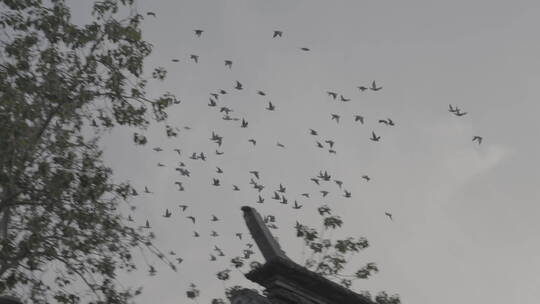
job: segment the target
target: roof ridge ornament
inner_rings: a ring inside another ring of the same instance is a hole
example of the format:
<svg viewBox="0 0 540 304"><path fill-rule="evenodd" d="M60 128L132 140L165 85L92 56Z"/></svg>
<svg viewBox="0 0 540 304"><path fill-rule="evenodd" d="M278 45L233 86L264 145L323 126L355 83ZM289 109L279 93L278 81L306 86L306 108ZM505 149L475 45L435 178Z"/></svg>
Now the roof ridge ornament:
<svg viewBox="0 0 540 304"><path fill-rule="evenodd" d="M249 230L251 234L257 245L264 257L267 262L280 258L290 260L282 249L277 241L273 236L268 228L264 222L261 216L254 208L248 206L244 206L240 209L243 211L244 219Z"/></svg>

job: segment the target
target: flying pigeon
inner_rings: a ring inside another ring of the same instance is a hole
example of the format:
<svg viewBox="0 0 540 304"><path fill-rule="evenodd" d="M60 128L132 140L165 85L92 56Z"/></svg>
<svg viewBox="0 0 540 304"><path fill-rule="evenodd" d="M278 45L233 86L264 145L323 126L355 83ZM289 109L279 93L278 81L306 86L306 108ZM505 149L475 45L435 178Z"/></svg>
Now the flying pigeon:
<svg viewBox="0 0 540 304"><path fill-rule="evenodd" d="M204 31L199 29L195 29L194 32L197 37L200 37Z"/></svg>
<svg viewBox="0 0 540 304"><path fill-rule="evenodd" d="M380 136L378 136L373 132L372 131L372 135L370 139L370 140L378 142L380 140Z"/></svg>
<svg viewBox="0 0 540 304"><path fill-rule="evenodd" d="M370 88L373 91L377 91L382 89L382 87L377 87L375 80L373 80L373 81Z"/></svg>
<svg viewBox="0 0 540 304"><path fill-rule="evenodd" d="M244 89L243 88L243 85L238 81L236 81L235 89L240 90Z"/></svg>

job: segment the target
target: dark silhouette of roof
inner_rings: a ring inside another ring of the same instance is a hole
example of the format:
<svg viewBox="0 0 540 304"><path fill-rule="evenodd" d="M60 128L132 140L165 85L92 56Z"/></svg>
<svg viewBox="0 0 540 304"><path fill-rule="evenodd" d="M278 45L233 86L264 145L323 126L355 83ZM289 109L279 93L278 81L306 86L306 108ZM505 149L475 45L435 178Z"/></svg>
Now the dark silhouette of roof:
<svg viewBox="0 0 540 304"><path fill-rule="evenodd" d="M14 297L10 296L0 296L0 304L22 304L22 302L18 299Z"/></svg>
<svg viewBox="0 0 540 304"><path fill-rule="evenodd" d="M246 274L246 278L265 287L269 296L282 293L293 295L302 298L315 298L323 301L327 303L346 304L373 304L373 302L367 297L354 292L304 267L299 265L287 257L264 223L261 217L254 208L244 206L242 209L246 223L253 237L266 260L265 264L253 270Z"/></svg>

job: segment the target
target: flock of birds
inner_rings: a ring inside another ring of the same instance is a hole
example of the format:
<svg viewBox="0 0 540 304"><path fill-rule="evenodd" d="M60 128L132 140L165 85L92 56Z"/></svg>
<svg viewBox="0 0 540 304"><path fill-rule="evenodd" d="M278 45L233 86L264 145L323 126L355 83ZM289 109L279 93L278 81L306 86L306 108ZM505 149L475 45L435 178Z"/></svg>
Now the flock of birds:
<svg viewBox="0 0 540 304"><path fill-rule="evenodd" d="M281 184L273 186L263 182L264 173L258 170L245 171L246 181L230 184L224 184L222 176L226 173L221 166L215 166L215 174L209 180L207 185L233 191L242 191L247 188L253 190L254 198L252 203L256 205L274 201L295 210L304 208L303 200L314 197L325 199L332 193L346 199L351 199L353 194L342 179L326 170L321 170L317 173L307 178L306 182L311 183L318 188L317 192L294 193L285 185ZM213 130L208 140L216 145L212 151L186 151L177 148L173 149L180 159L174 169L179 174L179 180L174 181L174 187L179 191L185 191L187 182L191 176L192 172L191 163L196 162L205 162L209 159L217 159L224 154L223 145L225 137ZM249 128L249 122L246 117L235 116L236 110L221 102L222 96L247 89L240 80L231 80L231 88L227 90L221 88L209 93L207 106L217 112L225 122L235 124L240 128ZM163 210L162 217L167 219L177 214L193 225L201 222L201 215L190 214L190 205L185 203L178 206L178 211L167 208ZM327 150L331 154L337 154L336 144L335 140L322 137L315 128L306 128L306 136L312 136L316 148ZM254 253L252 243L246 243L242 253L231 260L233 267L241 267ZM327 91L322 93L331 101L347 103L352 99L336 91ZM384 89L374 79L370 84L357 86L359 92L379 92ZM208 260L213 262L226 255L221 247L215 246L208 254ZM386 117L374 121L385 127L392 128L396 126L396 122L390 117ZM362 125L366 124L366 118L362 115L353 113L349 118L353 123ZM462 117L468 114L456 106L449 104L449 112L458 117ZM264 219L269 228L277 229L275 215L265 215ZM330 113L329 120L338 124L348 118L336 113ZM375 144L382 141L381 135L372 131L369 140ZM279 110L278 106L269 100L264 110L273 112ZM318 213L322 216L331 213L330 208L326 205L317 208ZM268 38L273 39L279 39L285 34L280 30L274 30ZM175 137L180 129L167 126L167 133L168 137ZM190 53L189 58L194 64L200 63L200 55ZM195 39L202 39L205 31L201 29L194 29ZM208 221L217 222L221 220L216 214L206 215ZM367 183L372 180L368 174L360 174L358 178ZM233 69L233 60L228 59L223 62L226 69ZM152 229L152 224L148 219L140 227L144 229ZM255 147L258 142L256 138L248 138L247 140L251 146ZM394 220L392 212L385 211L384 215L390 221ZM481 136L474 136L472 141L481 144L483 139ZM253 90L258 95L264 97L269 94L261 90ZM219 237L221 232L212 230L209 237ZM201 237L201 233L194 229L191 236L197 238ZM144 194L153 194L149 186L144 186ZM159 154L165 150L160 147L154 147L153 151ZM243 233L235 232L234 237L243 240ZM278 141L275 145L279 148L286 149L285 145ZM182 257L175 257L175 261L179 264L184 261ZM311 48L301 47L299 51L310 52ZM164 163L158 161L157 167L167 167ZM228 274L231 269L225 269L220 275ZM150 265L150 275L157 271ZM172 58L171 62L180 62L180 59ZM128 221L134 222L133 216L129 215ZM176 256L175 251L169 251L170 256ZM132 195L138 195L137 191L133 189ZM155 17L155 13L149 12L147 14ZM189 126L184 129L189 130Z"/></svg>

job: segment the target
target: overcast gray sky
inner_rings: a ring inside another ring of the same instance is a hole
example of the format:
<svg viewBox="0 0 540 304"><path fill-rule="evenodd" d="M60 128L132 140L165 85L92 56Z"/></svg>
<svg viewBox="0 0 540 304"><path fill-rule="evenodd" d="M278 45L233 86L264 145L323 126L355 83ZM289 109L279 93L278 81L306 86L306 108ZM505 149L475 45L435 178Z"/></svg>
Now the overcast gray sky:
<svg viewBox="0 0 540 304"><path fill-rule="evenodd" d="M152 127L147 133L149 145L134 149L129 130L116 131L103 141L106 158L119 180L128 179L142 190L146 184L155 194L137 197L138 209L133 215L139 224L148 219L158 237L156 244L165 251L173 250L185 259L176 274L154 260L160 274L148 278L145 268L124 280L125 284L143 284L145 289L139 303L185 303L185 292L192 281L202 289L200 303L208 303L212 297L223 297L223 286L214 273L227 267L232 256L239 254L245 242L234 238L235 231L247 233L239 207L246 204L256 207L263 214L276 214L279 228L273 231L290 257L300 262L303 246L292 230L296 219L317 227L321 224L315 208L326 202L346 223L340 235L366 236L372 246L350 263L355 266L374 261L381 271L371 279L353 284L354 289L398 293L404 303L537 303L540 296L540 223L539 156L540 70L540 3L536 1L436 1L420 0L398 1L262 1L194 1L139 1L140 12L154 11L157 18L148 16L144 22L144 35L155 47L146 67L165 66L169 71L166 81L151 88L151 95L171 90L183 101L171 110L169 124L180 127L190 126L192 130L181 130L178 139L167 139L161 126ZM207 106L209 94L221 89L229 92L218 100L219 105L234 108L233 116L247 119L249 128L239 128L239 122L224 121L216 109ZM308 179L325 169L353 193L348 200L334 184L318 187ZM270 198L279 183L285 184L290 202L296 199L305 206L297 211ZM250 170L260 170L265 204L256 204L257 192L249 186ZM209 140L213 130L224 137L222 157L214 155L216 145ZM315 140L335 140L335 156L315 146ZM214 243L223 248L228 257L209 262ZM182 160L192 172L192 178L183 178L174 169ZM347 103L332 101L325 93L332 90L352 99ZM370 84L375 79L383 90L361 92L355 87ZM448 112L448 103L458 106L468 114L460 118ZM209 156L206 162L187 159L192 152L203 152ZM225 286L249 283L238 272ZM389 117L397 124L392 128L376 122ZM368 140L373 130L382 137L378 144ZM365 116L364 126L353 120L353 113ZM186 191L178 192L173 181L183 181ZM210 186L211 178L220 177L222 187ZM181 202L191 205L183 215L177 207ZM477 134L485 139L480 146L470 140ZM160 217L167 207L174 212L170 219ZM272 31L283 30L283 38L272 39ZM264 110L269 100L277 107L275 112ZM198 65L189 60L190 53L200 55ZM342 116L339 124L329 118L332 112ZM234 89L236 79L244 85L242 92ZM323 188L331 192L325 199L317 192ZM194 215L199 220L194 226L185 216ZM232 70L223 66L226 59L233 60ZM320 132L317 138L308 134L310 127ZM210 224L210 215L215 214L222 220ZM383 212L392 212L395 221L388 221ZM193 29L205 30L200 38L195 37ZM312 194L309 200L299 196L306 191ZM208 236L213 229L221 234L215 238ZM232 192L232 184L237 184L242 191ZM254 148L247 140L251 138L258 140ZM180 158L173 149L182 148L183 154ZM257 89L267 93L267 97L256 95ZM225 171L220 175L215 172L217 165ZM371 177L370 183L360 178L366 174ZM158 153L151 150L159 146L165 150ZM74 16L82 19L82 8ZM193 239L194 229L202 235ZM276 146L277 141L285 145L285 149Z"/></svg>

